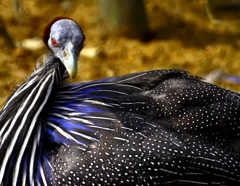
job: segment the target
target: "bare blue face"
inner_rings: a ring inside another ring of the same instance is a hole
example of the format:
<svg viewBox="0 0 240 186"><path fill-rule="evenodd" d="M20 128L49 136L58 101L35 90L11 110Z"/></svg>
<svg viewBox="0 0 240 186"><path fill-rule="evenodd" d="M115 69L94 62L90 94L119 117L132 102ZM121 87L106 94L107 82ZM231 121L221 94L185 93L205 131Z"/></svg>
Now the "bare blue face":
<svg viewBox="0 0 240 186"><path fill-rule="evenodd" d="M73 77L76 75L77 71L78 57L81 49L82 49L84 38L83 34L80 28L74 21L67 19L64 19L57 21L51 26L49 39L48 41L48 45L51 50L56 57L59 58L66 68L70 76Z"/></svg>

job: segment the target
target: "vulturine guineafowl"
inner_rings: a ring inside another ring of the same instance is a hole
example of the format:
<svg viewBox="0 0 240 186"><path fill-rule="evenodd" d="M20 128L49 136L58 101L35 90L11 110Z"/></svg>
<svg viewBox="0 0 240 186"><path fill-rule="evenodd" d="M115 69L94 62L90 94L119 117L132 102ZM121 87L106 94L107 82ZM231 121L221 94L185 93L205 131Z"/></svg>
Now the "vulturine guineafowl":
<svg viewBox="0 0 240 186"><path fill-rule="evenodd" d="M176 69L166 70L155 70L102 79L84 83L65 83L68 76L76 76L78 56L83 46L84 36L79 26L69 18L57 18L47 26L44 32L44 41L50 50L50 54L46 58L41 66L36 69L23 84L18 87L8 99L0 113L0 182L1 186L78 185L175 185L179 184L188 185L234 185L240 182L240 94L204 82L198 77L191 76L185 71Z"/></svg>

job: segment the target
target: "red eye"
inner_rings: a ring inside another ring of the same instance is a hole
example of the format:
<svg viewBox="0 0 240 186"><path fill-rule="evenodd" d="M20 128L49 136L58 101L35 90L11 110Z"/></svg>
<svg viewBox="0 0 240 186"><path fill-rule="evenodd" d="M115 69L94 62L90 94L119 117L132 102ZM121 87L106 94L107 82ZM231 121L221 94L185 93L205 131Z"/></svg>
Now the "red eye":
<svg viewBox="0 0 240 186"><path fill-rule="evenodd" d="M56 47L58 46L58 45L54 39L51 39L52 45Z"/></svg>

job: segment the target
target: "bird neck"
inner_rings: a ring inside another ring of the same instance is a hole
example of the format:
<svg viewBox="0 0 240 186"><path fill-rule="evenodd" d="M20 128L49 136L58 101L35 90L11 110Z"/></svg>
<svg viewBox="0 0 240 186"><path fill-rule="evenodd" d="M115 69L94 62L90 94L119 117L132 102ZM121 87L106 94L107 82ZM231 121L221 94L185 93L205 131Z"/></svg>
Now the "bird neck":
<svg viewBox="0 0 240 186"><path fill-rule="evenodd" d="M3 185L18 185L21 179L21 185L34 185L34 182L39 181L33 176L37 175L41 175L39 171L42 170L42 161L44 161L41 155L43 154L42 150L44 129L46 123L44 115L50 101L51 97L55 94L54 90L58 87L61 82L61 79L64 73L64 70L59 60L52 55L49 55L46 61L32 73L28 79L14 91L5 104L3 108L0 112L0 183L6 183ZM41 177L42 180L46 179Z"/></svg>

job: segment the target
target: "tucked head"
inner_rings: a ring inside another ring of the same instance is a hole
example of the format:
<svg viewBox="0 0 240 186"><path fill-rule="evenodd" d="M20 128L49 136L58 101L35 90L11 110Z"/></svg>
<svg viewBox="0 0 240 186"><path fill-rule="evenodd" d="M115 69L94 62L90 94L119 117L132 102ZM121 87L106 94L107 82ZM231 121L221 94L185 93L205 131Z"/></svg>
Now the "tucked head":
<svg viewBox="0 0 240 186"><path fill-rule="evenodd" d="M47 25L44 31L43 36L43 40L44 42L57 58L59 58L66 68L66 69L71 77L75 76L77 72L78 58L81 48L82 50L84 40L84 36L80 28L77 23L72 20L68 18L60 18L62 17L54 19L51 23Z"/></svg>

